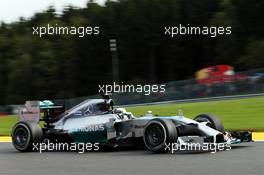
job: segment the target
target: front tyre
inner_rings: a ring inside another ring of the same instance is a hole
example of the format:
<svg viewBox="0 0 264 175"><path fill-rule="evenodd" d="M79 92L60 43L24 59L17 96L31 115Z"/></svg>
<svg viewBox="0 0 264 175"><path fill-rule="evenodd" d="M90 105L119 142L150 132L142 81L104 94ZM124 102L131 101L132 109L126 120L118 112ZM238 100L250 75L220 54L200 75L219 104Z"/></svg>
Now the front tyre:
<svg viewBox="0 0 264 175"><path fill-rule="evenodd" d="M145 146L147 149L153 152L159 153L162 152L168 152L169 150L170 149L165 149L167 144L177 142L177 140L178 136L176 127L174 123L170 120L166 119L162 119L158 118L159 119L154 119L149 121L145 127L144 129L143 138Z"/></svg>
<svg viewBox="0 0 264 175"><path fill-rule="evenodd" d="M221 132L224 132L224 127L219 118L209 114L201 114L199 115L193 119L199 122L207 122L209 127L210 127Z"/></svg>
<svg viewBox="0 0 264 175"><path fill-rule="evenodd" d="M13 128L11 136L12 136L12 142L15 148L19 151L23 152L27 152L32 151L33 147L33 143L36 144L42 142L43 138L43 133L41 128L38 124L38 123L31 121L24 121L22 122L18 122Z"/></svg>

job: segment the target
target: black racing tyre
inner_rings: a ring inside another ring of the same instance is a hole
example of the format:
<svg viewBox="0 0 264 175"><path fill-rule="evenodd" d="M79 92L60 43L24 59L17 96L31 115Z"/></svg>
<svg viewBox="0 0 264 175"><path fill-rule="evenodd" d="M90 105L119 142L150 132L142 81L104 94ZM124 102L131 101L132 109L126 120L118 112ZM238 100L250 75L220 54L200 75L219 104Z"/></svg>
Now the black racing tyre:
<svg viewBox="0 0 264 175"><path fill-rule="evenodd" d="M201 114L199 115L193 119L199 122L208 122L208 126L212 128L221 132L222 132L224 131L224 127L219 118L209 114Z"/></svg>
<svg viewBox="0 0 264 175"><path fill-rule="evenodd" d="M13 127L12 134L12 142L14 146L18 151L25 152L33 151L33 143L36 144L42 142L43 138L43 133L41 128L38 124L38 123L31 121L22 121L24 122L19 122Z"/></svg>
<svg viewBox="0 0 264 175"><path fill-rule="evenodd" d="M144 143L146 148L151 151L156 153L167 152L170 150L168 149L164 149L166 148L166 144L173 143L177 142L178 134L177 135L177 130L175 125L171 120L167 119L162 119L158 118L156 119L150 120L146 125L144 129L143 136Z"/></svg>

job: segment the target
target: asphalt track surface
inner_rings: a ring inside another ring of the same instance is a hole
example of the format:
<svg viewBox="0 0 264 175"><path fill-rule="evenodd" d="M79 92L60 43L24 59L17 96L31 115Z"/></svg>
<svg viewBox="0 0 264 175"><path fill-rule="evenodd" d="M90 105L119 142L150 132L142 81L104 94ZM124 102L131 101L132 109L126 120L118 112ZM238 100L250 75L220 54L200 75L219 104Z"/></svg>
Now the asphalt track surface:
<svg viewBox="0 0 264 175"><path fill-rule="evenodd" d="M186 153L180 152L173 154L155 154L142 150L127 150L112 152L88 152L81 154L74 152L45 152L41 154L37 152L31 153L20 153L16 151L10 143L0 143L0 175L85 175L105 175L103 174L112 175L176 175L174 174L183 175L264 175L264 142L254 142L252 143L245 143L233 146L231 151L223 151L215 153L215 154L207 152L201 153Z"/></svg>

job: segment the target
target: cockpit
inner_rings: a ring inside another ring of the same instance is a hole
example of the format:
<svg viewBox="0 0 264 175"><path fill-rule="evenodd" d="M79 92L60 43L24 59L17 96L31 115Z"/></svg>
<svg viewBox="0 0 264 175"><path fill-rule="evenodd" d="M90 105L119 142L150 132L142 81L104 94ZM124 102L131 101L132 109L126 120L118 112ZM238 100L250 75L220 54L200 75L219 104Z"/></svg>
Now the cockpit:
<svg viewBox="0 0 264 175"><path fill-rule="evenodd" d="M72 108L66 111L63 115L67 115L82 116L99 115L110 113L113 113L113 109L114 103L112 99L93 99L91 100L87 100Z"/></svg>
<svg viewBox="0 0 264 175"><path fill-rule="evenodd" d="M83 113L81 113L85 116L90 115L97 115L111 113L113 112L113 103L112 99L111 101L104 100L103 102L94 103L86 106L83 109Z"/></svg>

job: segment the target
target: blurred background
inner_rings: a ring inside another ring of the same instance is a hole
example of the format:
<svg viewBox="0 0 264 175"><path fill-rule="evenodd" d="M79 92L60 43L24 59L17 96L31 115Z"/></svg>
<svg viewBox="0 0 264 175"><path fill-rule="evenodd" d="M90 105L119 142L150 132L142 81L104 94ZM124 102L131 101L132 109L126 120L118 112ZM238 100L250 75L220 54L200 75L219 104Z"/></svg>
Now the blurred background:
<svg viewBox="0 0 264 175"><path fill-rule="evenodd" d="M116 38L117 46L119 77L119 81L129 84L166 84L166 93L147 96L140 94L120 94L114 95L120 104L136 103L195 98L226 95L257 93L264 92L264 19L264 1L258 0L199 0L124 0L108 1L98 4L97 1L87 1L81 9L70 5L63 7L59 14L53 5L29 17L10 22L1 21L0 28L0 105L23 104L25 100L61 99L76 98L73 103L98 93L98 84L111 84L113 80L112 54L109 47L109 39ZM219 36L215 38L207 36L193 36L189 35L172 38L164 35L164 26L176 26L180 24L194 26L232 26L232 34ZM100 26L100 35L81 38L69 35L60 35L39 37L32 35L32 27L39 26L44 26L48 24L67 26ZM225 64L225 68L218 67Z"/></svg>

